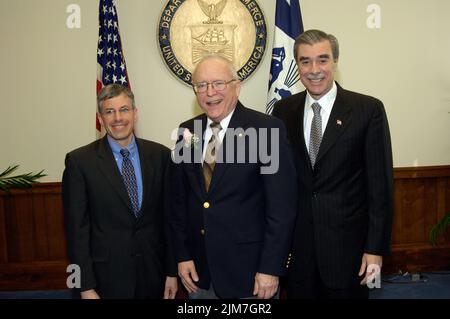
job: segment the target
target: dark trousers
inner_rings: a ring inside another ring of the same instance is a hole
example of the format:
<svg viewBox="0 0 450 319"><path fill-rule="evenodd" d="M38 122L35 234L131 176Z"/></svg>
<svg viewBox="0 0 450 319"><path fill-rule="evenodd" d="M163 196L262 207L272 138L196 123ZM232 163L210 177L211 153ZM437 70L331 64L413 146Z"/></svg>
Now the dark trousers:
<svg viewBox="0 0 450 319"><path fill-rule="evenodd" d="M136 278L135 299L162 299L163 297L165 285L165 277L161 275L149 276L149 269L145 267L145 263L143 258L139 256L136 259Z"/></svg>
<svg viewBox="0 0 450 319"><path fill-rule="evenodd" d="M355 279L351 286L345 289L331 289L325 285L320 276L317 266L315 265L310 273L299 280L294 274L289 274L287 284L287 298L290 299L368 299L369 293L368 286L359 284L363 277Z"/></svg>
<svg viewBox="0 0 450 319"><path fill-rule="evenodd" d="M212 283L210 283L210 287L211 288L207 289L198 288L196 292L194 293L189 293L189 299L220 299L222 298L218 297L215 291ZM279 299L280 295L280 290L278 290L278 291L272 299ZM248 296L250 297L239 298L242 299L258 299L257 296Z"/></svg>

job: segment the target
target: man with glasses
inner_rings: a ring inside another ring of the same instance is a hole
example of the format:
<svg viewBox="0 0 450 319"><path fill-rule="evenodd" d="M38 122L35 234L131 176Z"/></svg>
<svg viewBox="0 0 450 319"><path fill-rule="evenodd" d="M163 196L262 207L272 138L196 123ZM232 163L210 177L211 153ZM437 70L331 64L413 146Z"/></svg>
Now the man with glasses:
<svg viewBox="0 0 450 319"><path fill-rule="evenodd" d="M181 280L192 299L205 298L272 298L277 295L279 279L285 272L296 208L296 181L294 164L284 125L280 120L247 108L238 101L240 82L232 63L220 55L210 55L203 58L197 65L193 73L193 89L199 105L205 113L180 124L180 137L174 152L173 159L170 225L174 242L174 251ZM190 156L190 152L199 152L201 161L196 161L196 155ZM276 169L269 172L265 170L275 162ZM263 155L268 155L271 159L270 163Z"/></svg>
<svg viewBox="0 0 450 319"><path fill-rule="evenodd" d="M170 151L162 145L135 137L133 131L138 116L133 94L129 89L117 84L104 86L97 98L98 115L100 122L107 132L106 137L71 152L66 156L62 187L68 250L71 263L78 265L81 271L81 298L91 299L104 298L174 298L177 290L176 265L169 243L167 221L168 203L167 199L170 162Z"/></svg>

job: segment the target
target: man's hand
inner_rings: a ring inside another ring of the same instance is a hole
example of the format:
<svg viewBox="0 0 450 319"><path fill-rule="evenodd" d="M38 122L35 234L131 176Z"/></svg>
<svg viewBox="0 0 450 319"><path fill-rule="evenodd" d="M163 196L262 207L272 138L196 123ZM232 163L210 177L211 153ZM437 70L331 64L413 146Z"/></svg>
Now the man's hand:
<svg viewBox="0 0 450 319"><path fill-rule="evenodd" d="M177 277L171 277L167 276L166 279L166 284L164 288L164 299L175 299L176 293L177 295L178 285Z"/></svg>
<svg viewBox="0 0 450 319"><path fill-rule="evenodd" d="M279 280L278 276L274 276L266 274L258 273L257 273L255 277L255 281L253 294L256 295L260 299L269 299L273 297L276 293L278 288Z"/></svg>
<svg viewBox="0 0 450 319"><path fill-rule="evenodd" d="M94 289L89 289L91 290L88 290L81 292L81 299L100 299L99 295L98 295Z"/></svg>
<svg viewBox="0 0 450 319"><path fill-rule="evenodd" d="M181 279L182 283L189 293L191 293L196 292L198 288L193 281L198 282L199 278L197 274L193 260L188 260L190 261L180 262L178 264L178 273Z"/></svg>
<svg viewBox="0 0 450 319"><path fill-rule="evenodd" d="M365 253L362 258L362 261L359 273L358 275L361 276L365 273L365 276L360 283L362 285L366 285L368 280L370 276L374 275L381 275L382 260L382 256L374 255ZM379 266L374 268L376 269L370 269L369 270L369 266L371 266L370 268L373 268L373 264ZM377 273L379 269L379 273L377 274Z"/></svg>

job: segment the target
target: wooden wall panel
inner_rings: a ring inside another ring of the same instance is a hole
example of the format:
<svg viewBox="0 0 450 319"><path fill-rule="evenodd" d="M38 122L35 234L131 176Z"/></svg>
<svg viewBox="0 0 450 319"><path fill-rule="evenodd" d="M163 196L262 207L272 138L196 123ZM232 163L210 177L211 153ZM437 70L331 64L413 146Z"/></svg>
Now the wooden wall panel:
<svg viewBox="0 0 450 319"><path fill-rule="evenodd" d="M437 191L435 181L431 179L424 179L420 180L398 180L395 184L396 202L394 220L392 244L424 242L426 236L426 232L434 222L434 218L437 210L435 200Z"/></svg>
<svg viewBox="0 0 450 319"><path fill-rule="evenodd" d="M33 215L32 198L23 194L18 194L6 199L7 207L5 214L6 222L7 245L8 257L8 262L22 262L33 261L34 257L33 236L34 238L33 227Z"/></svg>
<svg viewBox="0 0 450 319"><path fill-rule="evenodd" d="M32 199L33 209L34 212L33 217L34 234L33 239L33 246L35 254L34 260L38 261L45 260L49 260L48 234L47 227L47 214L44 201L45 195L40 194L36 194Z"/></svg>
<svg viewBox="0 0 450 319"><path fill-rule="evenodd" d="M63 213L60 183L39 184L28 190L13 190L11 197L1 192L0 195L0 290L57 289L65 289L66 275L66 268L68 264L63 219Z"/></svg>
<svg viewBox="0 0 450 319"><path fill-rule="evenodd" d="M48 241L47 243L49 255L50 260L59 260L67 258L66 241L64 225L64 219L62 207L63 207L62 202L61 194L51 194L45 197L46 220L46 224L48 237Z"/></svg>
<svg viewBox="0 0 450 319"><path fill-rule="evenodd" d="M434 167L404 168L397 168L394 175L395 183L395 212L392 233L392 255L385 259L385 272L398 272L399 270L412 272L438 270L450 270L450 241L446 241L443 237L439 237L439 246L433 247L429 242L429 233L431 229L445 214L450 213L450 166L436 166Z"/></svg>
<svg viewBox="0 0 450 319"><path fill-rule="evenodd" d="M8 259L7 260L6 232L5 218L4 199L1 195L0 198L0 264L7 263Z"/></svg>
<svg viewBox="0 0 450 319"><path fill-rule="evenodd" d="M63 260L58 260L56 261L41 261L25 262L0 264L0 291L36 290L54 290L67 289L66 282L67 274L66 273L67 261Z"/></svg>
<svg viewBox="0 0 450 319"><path fill-rule="evenodd" d="M450 178L445 178L447 179L442 179L442 188L445 188L444 195L441 195L445 197L445 199L443 200L441 199L442 202L445 203L443 207L440 206L440 209L439 218L442 218L445 214L445 212L450 213Z"/></svg>
<svg viewBox="0 0 450 319"><path fill-rule="evenodd" d="M55 289L65 289L67 256L60 183L38 184L30 190L13 190L12 197L0 192L0 290ZM438 247L432 247L428 241L428 234L432 226L450 210L450 166L436 166L438 167L398 168L394 171L395 185L395 211L392 235L392 255L384 259L384 273L395 273L400 270L409 272L439 270L450 270L450 242L440 238Z"/></svg>

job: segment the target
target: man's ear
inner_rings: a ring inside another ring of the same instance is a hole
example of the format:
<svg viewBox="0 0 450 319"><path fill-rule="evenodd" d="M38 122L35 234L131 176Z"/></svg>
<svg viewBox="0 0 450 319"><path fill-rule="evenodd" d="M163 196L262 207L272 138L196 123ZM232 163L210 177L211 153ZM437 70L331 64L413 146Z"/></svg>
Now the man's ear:
<svg viewBox="0 0 450 319"><path fill-rule="evenodd" d="M139 114L138 109L136 106L134 109L134 121L137 122L139 118Z"/></svg>
<svg viewBox="0 0 450 319"><path fill-rule="evenodd" d="M333 71L336 71L338 66L338 59L335 59L334 62Z"/></svg>
<svg viewBox="0 0 450 319"><path fill-rule="evenodd" d="M235 85L236 87L236 93L238 97L240 93L241 84L241 81L239 80L237 80Z"/></svg>
<svg viewBox="0 0 450 319"><path fill-rule="evenodd" d="M104 127L103 119L102 119L101 115L97 110L96 114L99 121L102 127Z"/></svg>

